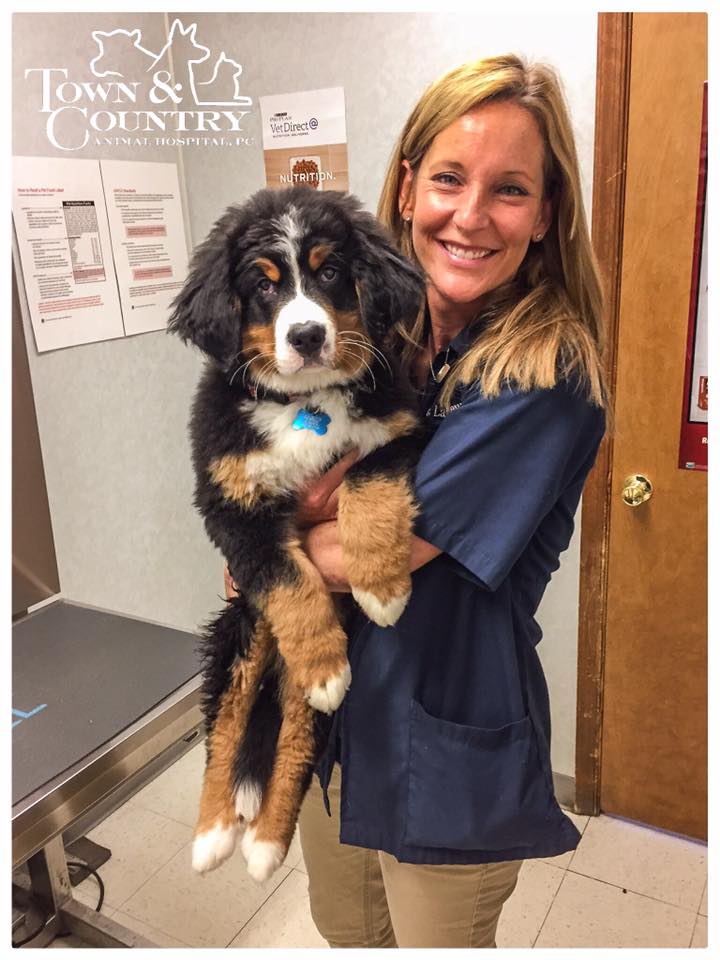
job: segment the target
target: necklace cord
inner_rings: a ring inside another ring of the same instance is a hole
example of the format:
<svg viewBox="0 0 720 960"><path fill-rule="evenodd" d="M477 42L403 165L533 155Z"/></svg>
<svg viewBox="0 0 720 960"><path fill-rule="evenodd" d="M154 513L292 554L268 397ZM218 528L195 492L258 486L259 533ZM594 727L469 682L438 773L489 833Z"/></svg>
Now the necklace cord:
<svg viewBox="0 0 720 960"><path fill-rule="evenodd" d="M437 374L436 374L433 363L434 358L430 362L430 373L435 383L441 382L447 374L450 368L448 360L450 349L450 345L445 349L445 354L443 362Z"/></svg>

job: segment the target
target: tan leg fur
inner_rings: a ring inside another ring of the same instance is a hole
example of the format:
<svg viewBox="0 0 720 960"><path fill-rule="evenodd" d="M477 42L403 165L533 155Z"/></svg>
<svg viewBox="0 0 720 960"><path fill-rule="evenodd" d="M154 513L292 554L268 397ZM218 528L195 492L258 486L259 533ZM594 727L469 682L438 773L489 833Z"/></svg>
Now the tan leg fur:
<svg viewBox="0 0 720 960"><path fill-rule="evenodd" d="M235 809L232 768L238 745L242 738L256 694L258 685L270 658L275 653L275 642L268 625L259 619L252 646L245 658L237 660L233 667L231 683L225 692L209 737L209 756L204 776L193 853L193 867L200 872L213 868L229 856L234 848L238 819Z"/></svg>
<svg viewBox="0 0 720 960"><path fill-rule="evenodd" d="M417 512L410 485L405 477L396 478L378 477L353 486L349 484L341 485L338 507L338 530L347 577L352 586L373 593L383 604L410 591L410 548L413 522Z"/></svg>
<svg viewBox="0 0 720 960"><path fill-rule="evenodd" d="M258 881L266 880L284 860L291 842L304 793L303 788L309 765L313 762L315 748L313 710L306 701L303 690L287 681L282 690L282 722L279 734L273 771L257 817L247 828L242 841L242 849L248 863L248 872Z"/></svg>
<svg viewBox="0 0 720 960"><path fill-rule="evenodd" d="M406 477L369 479L357 484L343 483L339 490L338 527L346 573L356 599L372 619L384 625L394 622L401 613L410 590L410 554L413 523L417 510L409 482Z"/></svg>
<svg viewBox="0 0 720 960"><path fill-rule="evenodd" d="M303 551L296 540L288 544L288 552L293 561L297 572L293 582L281 584L272 590L266 602L265 615L277 640L279 650L286 664L289 682L304 690L314 708L327 712L337 709L349 684L349 668L346 655L347 645L346 636L338 621L333 601L318 571Z"/></svg>

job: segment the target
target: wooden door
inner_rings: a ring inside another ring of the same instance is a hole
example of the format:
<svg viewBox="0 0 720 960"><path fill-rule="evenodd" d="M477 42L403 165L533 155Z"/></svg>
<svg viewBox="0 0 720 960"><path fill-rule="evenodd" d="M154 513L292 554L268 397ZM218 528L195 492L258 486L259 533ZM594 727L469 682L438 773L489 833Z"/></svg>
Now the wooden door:
<svg viewBox="0 0 720 960"><path fill-rule="evenodd" d="M586 639L593 630L604 638L597 698L579 725L579 745L587 745L588 723L596 706L601 719L595 750L578 754L578 780L582 785L590 762L599 776L599 810L697 838L707 838L707 681L706 658L707 612L707 473L678 468L678 456L691 283L704 83L707 79L707 17L702 14L632 14L630 37L625 181L618 277L614 380L615 428L605 455L606 477L598 480L583 518L584 553L599 547L586 541L586 531L603 529L604 544L593 567L604 576L604 611L597 606L598 590L590 601L593 623L584 625ZM644 474L654 484L653 498L639 507L628 507L621 498L624 479L631 474ZM605 478L607 498L601 503Z"/></svg>

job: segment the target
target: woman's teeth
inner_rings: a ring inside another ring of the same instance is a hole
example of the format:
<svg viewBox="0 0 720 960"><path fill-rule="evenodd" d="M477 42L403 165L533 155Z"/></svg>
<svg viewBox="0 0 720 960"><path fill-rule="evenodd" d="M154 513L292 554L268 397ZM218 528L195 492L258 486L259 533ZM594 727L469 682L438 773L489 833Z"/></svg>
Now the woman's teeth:
<svg viewBox="0 0 720 960"><path fill-rule="evenodd" d="M462 259L472 260L476 260L484 258L495 252L493 250L480 248L472 249L459 247L449 243L443 243L443 245L452 255Z"/></svg>

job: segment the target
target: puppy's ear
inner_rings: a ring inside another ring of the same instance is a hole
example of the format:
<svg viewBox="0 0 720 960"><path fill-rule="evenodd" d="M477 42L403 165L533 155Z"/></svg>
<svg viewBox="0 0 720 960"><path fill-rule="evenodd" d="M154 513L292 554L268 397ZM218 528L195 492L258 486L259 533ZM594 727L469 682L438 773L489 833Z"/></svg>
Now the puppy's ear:
<svg viewBox="0 0 720 960"><path fill-rule="evenodd" d="M426 290L425 281L420 271L397 251L387 233L375 218L364 212L356 212L352 218L358 245L352 264L352 269L365 326L373 339L382 341L397 322L415 317L424 301Z"/></svg>
<svg viewBox="0 0 720 960"><path fill-rule="evenodd" d="M240 320L241 308L239 298L235 296L232 285L231 252L230 231L235 212L229 211L214 226L209 236L194 252L185 284L171 305L172 312L168 324L168 330L177 335L185 342L190 341L220 363L228 362L239 352L241 343Z"/></svg>

